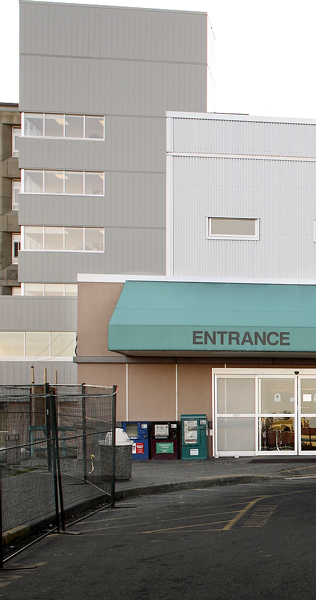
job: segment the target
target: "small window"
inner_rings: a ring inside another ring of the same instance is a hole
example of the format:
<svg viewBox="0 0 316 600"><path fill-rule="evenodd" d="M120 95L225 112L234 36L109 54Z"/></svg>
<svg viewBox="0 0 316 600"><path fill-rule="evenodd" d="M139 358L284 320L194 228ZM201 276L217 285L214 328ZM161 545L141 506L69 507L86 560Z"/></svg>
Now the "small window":
<svg viewBox="0 0 316 600"><path fill-rule="evenodd" d="M24 295L27 296L43 296L43 290L44 284L40 283L25 283L24 286Z"/></svg>
<svg viewBox="0 0 316 600"><path fill-rule="evenodd" d="M24 135L34 137L43 136L43 120L44 114L24 113Z"/></svg>
<svg viewBox="0 0 316 600"><path fill-rule="evenodd" d="M19 194L21 191L21 180L13 180L12 183L12 210L18 210L18 198Z"/></svg>
<svg viewBox="0 0 316 600"><path fill-rule="evenodd" d="M13 234L12 237L12 264L18 264L18 256L20 248L21 242L21 235L19 234Z"/></svg>
<svg viewBox="0 0 316 600"><path fill-rule="evenodd" d="M245 239L259 240L259 220L255 219L212 217L207 218L207 237L215 239Z"/></svg>
<svg viewBox="0 0 316 600"><path fill-rule="evenodd" d="M21 136L21 128L19 127L12 127L12 155L13 157L17 157L19 156L19 152L17 148L16 143L17 138Z"/></svg>
<svg viewBox="0 0 316 600"><path fill-rule="evenodd" d="M64 115L50 114L45 114L45 136L50 137L59 137L59 138L64 136Z"/></svg>
<svg viewBox="0 0 316 600"><path fill-rule="evenodd" d="M19 287L15 286L17 287L12 287L11 290L11 295L14 296L20 296L21 294L21 287Z"/></svg>

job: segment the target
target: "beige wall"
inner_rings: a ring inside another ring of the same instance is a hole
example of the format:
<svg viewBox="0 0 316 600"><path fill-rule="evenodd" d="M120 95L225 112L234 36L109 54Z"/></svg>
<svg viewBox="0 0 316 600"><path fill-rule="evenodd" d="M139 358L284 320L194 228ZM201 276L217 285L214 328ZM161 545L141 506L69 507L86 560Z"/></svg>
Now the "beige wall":
<svg viewBox="0 0 316 600"><path fill-rule="evenodd" d="M78 363L78 380L80 383L84 383L92 385L109 386L117 385L118 387L117 397L116 418L117 421L122 421L126 420L126 364L82 364Z"/></svg>
<svg viewBox="0 0 316 600"><path fill-rule="evenodd" d="M175 364L130 364L128 369L129 387L129 420L146 420L150 421L161 420L167 421L176 419L176 368Z"/></svg>
<svg viewBox="0 0 316 600"><path fill-rule="evenodd" d="M200 413L205 413L209 421L211 420L212 390L212 366L209 364L178 364L178 413L180 418L181 414Z"/></svg>
<svg viewBox="0 0 316 600"><path fill-rule="evenodd" d="M108 351L108 325L118 300L123 287L123 283L79 283L78 290L78 356L116 356L118 354Z"/></svg>

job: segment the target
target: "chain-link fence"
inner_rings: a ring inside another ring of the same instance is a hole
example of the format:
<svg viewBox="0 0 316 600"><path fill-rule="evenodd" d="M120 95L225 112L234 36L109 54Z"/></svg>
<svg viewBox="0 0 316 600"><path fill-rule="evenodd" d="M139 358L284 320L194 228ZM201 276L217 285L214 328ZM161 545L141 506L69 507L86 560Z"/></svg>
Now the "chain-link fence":
<svg viewBox="0 0 316 600"><path fill-rule="evenodd" d="M115 449L113 432L115 428L116 387L70 386L45 384L41 386L0 386L0 435L2 539L5 543L8 532L17 527L31 528L35 525L50 523L64 530L65 522L65 512L103 494L108 498L109 503L114 504L115 488Z"/></svg>

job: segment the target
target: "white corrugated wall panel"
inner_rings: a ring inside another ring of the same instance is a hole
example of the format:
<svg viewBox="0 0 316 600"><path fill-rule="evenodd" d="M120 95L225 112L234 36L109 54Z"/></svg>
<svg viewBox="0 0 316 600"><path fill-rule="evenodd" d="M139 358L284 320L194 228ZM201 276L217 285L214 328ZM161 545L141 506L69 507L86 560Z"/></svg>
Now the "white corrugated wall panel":
<svg viewBox="0 0 316 600"><path fill-rule="evenodd" d="M316 173L316 163L305 161L238 158L173 157L174 219L174 275L181 276L221 277L261 279L316 280L316 244L314 240L314 221L316 217L315 189ZM206 239L206 218L214 216L259 218L260 222L260 237L259 241L245 240Z"/></svg>
<svg viewBox="0 0 316 600"><path fill-rule="evenodd" d="M308 123L282 123L274 122L233 120L223 117L218 119L188 118L174 118L174 152L187 152L202 153L254 155L264 156L268 155L298 157L316 157L316 124Z"/></svg>

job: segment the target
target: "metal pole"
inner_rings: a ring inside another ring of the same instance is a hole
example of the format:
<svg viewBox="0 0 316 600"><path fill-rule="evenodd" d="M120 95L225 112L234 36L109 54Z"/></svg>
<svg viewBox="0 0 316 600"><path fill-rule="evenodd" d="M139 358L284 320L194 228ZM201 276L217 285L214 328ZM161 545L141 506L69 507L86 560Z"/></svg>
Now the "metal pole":
<svg viewBox="0 0 316 600"><path fill-rule="evenodd" d="M0 465L0 531L1 535L0 554L0 569L3 569L3 533L2 514L2 479L1 466L1 462Z"/></svg>
<svg viewBox="0 0 316 600"><path fill-rule="evenodd" d="M55 446L56 456L57 476L58 482L59 500L60 512L60 516L62 531L66 531L65 522L64 512L63 495L62 482L60 464L59 446L58 431L57 421L56 406L55 396L52 395L52 415L53 423L54 435L56 442Z"/></svg>
<svg viewBox="0 0 316 600"><path fill-rule="evenodd" d="M56 442L57 444L56 435L56 431L55 427L54 416L53 403L54 397L51 395L48 400L49 412L49 418L51 429L50 434L52 438L53 442L52 447L53 469L54 493L55 505L56 519L56 523L58 532L60 531L59 516L59 512L58 489L57 473L56 454Z"/></svg>
<svg viewBox="0 0 316 600"><path fill-rule="evenodd" d="M46 426L47 448L47 462L48 470L52 472L52 453L51 430L51 418L50 403L49 388L49 384L45 382L45 398L46 420Z"/></svg>
<svg viewBox="0 0 316 600"><path fill-rule="evenodd" d="M84 479L85 483L87 480L88 471L87 466L87 454L86 431L86 399L85 384L82 384L81 388L82 400L82 433L83 455L83 461Z"/></svg>
<svg viewBox="0 0 316 600"><path fill-rule="evenodd" d="M116 430L115 432L116 424L116 402L117 386L113 386L112 405L112 468L111 491L111 506L114 507L115 505L115 442L115 438Z"/></svg>

